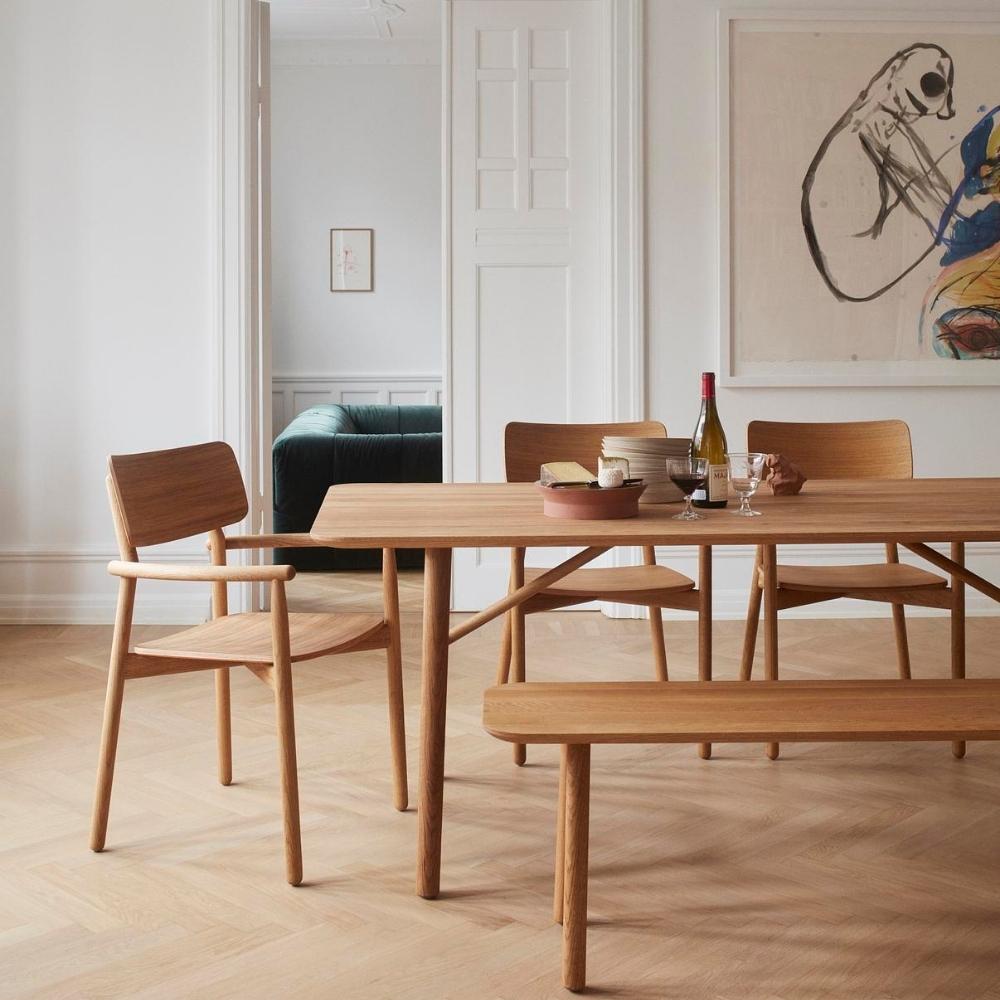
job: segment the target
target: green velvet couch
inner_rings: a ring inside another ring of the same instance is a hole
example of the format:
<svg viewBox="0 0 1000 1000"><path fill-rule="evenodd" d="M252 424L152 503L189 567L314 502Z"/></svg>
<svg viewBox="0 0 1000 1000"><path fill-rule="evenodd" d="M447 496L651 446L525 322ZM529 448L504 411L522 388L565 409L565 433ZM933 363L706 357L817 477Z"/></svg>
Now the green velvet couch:
<svg viewBox="0 0 1000 1000"><path fill-rule="evenodd" d="M330 485L357 482L440 482L442 477L442 417L440 406L410 406L325 404L313 407L296 417L274 441L272 451L274 502L273 531L278 532L308 532ZM291 564L301 570L372 569L381 568L381 551L320 548L276 549L274 561ZM400 550L396 555L401 568L422 567L423 550Z"/></svg>

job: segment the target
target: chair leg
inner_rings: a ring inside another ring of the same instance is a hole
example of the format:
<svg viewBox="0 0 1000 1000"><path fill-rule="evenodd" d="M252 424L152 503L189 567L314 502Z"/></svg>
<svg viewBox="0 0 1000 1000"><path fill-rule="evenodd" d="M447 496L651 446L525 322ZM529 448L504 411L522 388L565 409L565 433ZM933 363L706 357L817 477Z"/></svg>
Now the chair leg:
<svg viewBox="0 0 1000 1000"><path fill-rule="evenodd" d="M749 681L752 676L762 599L762 591L760 583L760 569L763 560L762 546L757 546L752 578L751 582L740 669L740 680Z"/></svg>
<svg viewBox="0 0 1000 1000"><path fill-rule="evenodd" d="M509 682L512 654L512 636L511 613L507 612L504 616L499 660L496 681L497 686L505 685Z"/></svg>
<svg viewBox="0 0 1000 1000"><path fill-rule="evenodd" d="M911 679L911 668L904 606L899 604L891 604L896 646L899 678L903 680Z"/></svg>
<svg viewBox="0 0 1000 1000"><path fill-rule="evenodd" d="M390 739L393 773L393 784L394 806L398 811L406 811L408 804L407 758L405 732L404 701L401 652L398 643L387 648L387 684Z"/></svg>
<svg viewBox="0 0 1000 1000"><path fill-rule="evenodd" d="M521 606L516 606L510 610L512 658L510 677L511 683L521 683L525 681L526 667L525 614ZM516 548L511 550L511 589L516 590L524 585L524 570L525 548ZM523 766L526 762L526 747L522 744L513 744L513 759L516 766Z"/></svg>
<svg viewBox="0 0 1000 1000"><path fill-rule="evenodd" d="M953 603L951 619L951 674L953 679L963 679L966 675L966 646L965 583L953 575L950 580L953 596ZM961 542L956 542L951 545L951 560L964 567L965 545ZM953 741L952 751L955 758L960 759L966 755L966 741Z"/></svg>
<svg viewBox="0 0 1000 1000"><path fill-rule="evenodd" d="M216 721L217 736L218 780L224 786L229 786L232 781L232 745L230 668L220 668L215 671Z"/></svg>
<svg viewBox="0 0 1000 1000"><path fill-rule="evenodd" d="M218 769L219 783L228 787L232 781L232 744L230 668L219 668L215 674L216 722ZM224 617L228 614L228 593L226 581L216 581L212 586L212 619ZM208 540L211 560L214 565L224 566L226 562L226 547L225 536L222 530L216 529L209 533Z"/></svg>
<svg viewBox="0 0 1000 1000"><path fill-rule="evenodd" d="M387 688L390 741L393 771L393 784L394 806L399 811L405 811L408 806L408 790L401 641L397 567L395 553L393 549L383 549L383 609L385 620L389 627L389 644L386 649L387 661Z"/></svg>
<svg viewBox="0 0 1000 1000"><path fill-rule="evenodd" d="M662 617L662 608L651 606L648 609L652 645L654 656L656 680L661 681L668 681L668 667Z"/></svg>
<svg viewBox="0 0 1000 1000"><path fill-rule="evenodd" d="M566 747L567 759L565 842L563 948L562 961L563 985L570 990L577 991L584 989L586 980L586 951L589 837L590 744L574 744Z"/></svg>
<svg viewBox="0 0 1000 1000"><path fill-rule="evenodd" d="M648 606L651 639L654 657L656 680L661 681L668 681L668 666L662 619L662 608ZM649 566L656 565L655 547L646 545L643 549L643 564Z"/></svg>
<svg viewBox="0 0 1000 1000"><path fill-rule="evenodd" d="M93 852L102 852L105 845L120 723L124 689L124 680L121 669L112 667L109 674L103 722L94 807L92 817L90 847Z"/></svg>
<svg viewBox="0 0 1000 1000"><path fill-rule="evenodd" d="M286 880L293 886L301 884L303 872L294 716L287 610L283 585L276 581L271 587L271 606L274 652L275 698L283 813L286 868Z"/></svg>
<svg viewBox="0 0 1000 1000"><path fill-rule="evenodd" d="M512 636L512 661L510 682L515 683L523 683L526 678L525 614L518 606L510 612L512 620L511 632ZM522 744L513 744L513 758L516 765L523 766L526 762L526 746Z"/></svg>
<svg viewBox="0 0 1000 1000"><path fill-rule="evenodd" d="M566 799L567 761L567 747L564 743L561 747L555 849L553 912L554 923L563 924L563 916L565 861Z"/></svg>
<svg viewBox="0 0 1000 1000"><path fill-rule="evenodd" d="M904 605L892 604L891 606L897 655L898 669L900 679L907 680L911 678L911 668ZM886 558L887 564L898 564L899 560L898 545L894 543L885 543Z"/></svg>
<svg viewBox="0 0 1000 1000"><path fill-rule="evenodd" d="M762 563L764 570L765 651L766 680L778 681L778 671L777 566L776 546L766 544L763 548ZM781 752L778 742L772 742L767 745L767 755L772 760L776 760Z"/></svg>
<svg viewBox="0 0 1000 1000"><path fill-rule="evenodd" d="M112 645L98 765L95 798L92 816L90 847L93 852L101 852L105 846L124 690L124 666L128 648L131 622L136 584L135 580L122 579L120 582L114 636Z"/></svg>

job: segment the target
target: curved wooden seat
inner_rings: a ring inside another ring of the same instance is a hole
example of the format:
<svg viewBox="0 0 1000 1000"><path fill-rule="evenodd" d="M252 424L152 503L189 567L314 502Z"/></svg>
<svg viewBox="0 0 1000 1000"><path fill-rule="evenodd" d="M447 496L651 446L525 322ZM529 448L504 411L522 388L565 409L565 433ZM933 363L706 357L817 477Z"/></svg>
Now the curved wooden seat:
<svg viewBox="0 0 1000 1000"><path fill-rule="evenodd" d="M916 567L898 563L885 563L839 566L805 566L777 565L778 589L825 592L836 591L850 591L911 590L925 588L947 589L948 581L942 576Z"/></svg>
<svg viewBox="0 0 1000 1000"><path fill-rule="evenodd" d="M606 600L629 597L637 602L647 599L655 599L656 595L692 590L696 586L692 579L665 566L655 565L585 569L576 570L546 589L543 593L571 597L599 597ZM525 568L525 583L530 582L543 574L547 570L535 568Z"/></svg>
<svg viewBox="0 0 1000 1000"><path fill-rule="evenodd" d="M114 770L126 683L155 676L211 670L215 676L219 783L229 785L232 780L230 668L243 666L271 688L275 699L287 882L295 886L302 882L302 855L291 663L330 654L385 649L395 805L400 811L407 808L406 755L397 571L394 549L383 549L383 608L381 614L288 614L285 584L296 575L293 566L256 563L227 566L226 550L308 546L314 544L308 534L241 535L227 540L223 527L242 521L250 509L236 456L224 441L109 458L106 480L120 558L109 563L108 572L120 579L90 840L93 852L105 850ZM137 581L146 580L203 582L212 585L212 621L146 642L132 649L132 626ZM211 564L160 564L139 559L138 548L197 536L206 532ZM269 584L270 613L229 614L227 585L231 583Z"/></svg>
<svg viewBox="0 0 1000 1000"><path fill-rule="evenodd" d="M140 655L246 663L271 664L274 659L270 613L244 613L225 616L185 630L152 640L136 647L135 652ZM382 649L388 642L388 631L382 615L357 613L325 614L293 613L288 615L291 661L295 662L362 647Z"/></svg>

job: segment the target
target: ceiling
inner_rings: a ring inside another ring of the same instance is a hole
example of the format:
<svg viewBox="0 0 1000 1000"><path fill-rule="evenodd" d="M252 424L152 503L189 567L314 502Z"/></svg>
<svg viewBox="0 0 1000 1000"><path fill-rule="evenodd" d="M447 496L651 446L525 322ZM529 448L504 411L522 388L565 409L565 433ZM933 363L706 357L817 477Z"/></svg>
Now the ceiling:
<svg viewBox="0 0 1000 1000"><path fill-rule="evenodd" d="M396 41L438 40L440 36L440 0L270 0L272 38L277 40Z"/></svg>

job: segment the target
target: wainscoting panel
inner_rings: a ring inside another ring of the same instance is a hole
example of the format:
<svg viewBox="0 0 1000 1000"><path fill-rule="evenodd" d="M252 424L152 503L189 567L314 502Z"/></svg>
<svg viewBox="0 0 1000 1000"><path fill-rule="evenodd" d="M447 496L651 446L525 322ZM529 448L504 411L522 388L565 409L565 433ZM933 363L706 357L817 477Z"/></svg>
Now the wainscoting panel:
<svg viewBox="0 0 1000 1000"><path fill-rule="evenodd" d="M318 404L329 403L366 405L371 404L413 405L442 405L442 377L438 374L381 373L363 374L296 374L276 374L272 376L273 432L275 437L300 413Z"/></svg>

